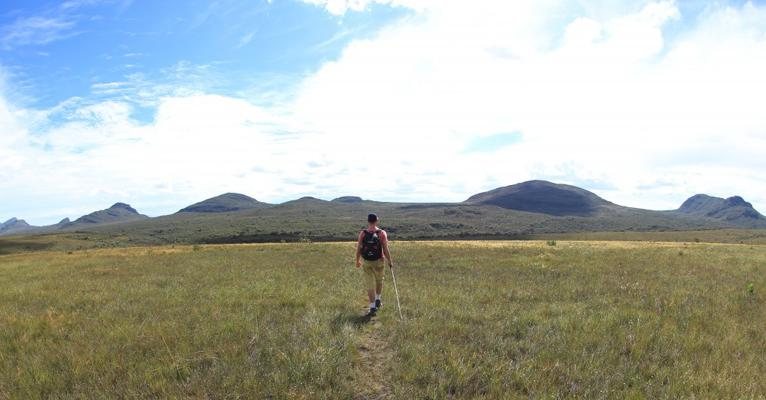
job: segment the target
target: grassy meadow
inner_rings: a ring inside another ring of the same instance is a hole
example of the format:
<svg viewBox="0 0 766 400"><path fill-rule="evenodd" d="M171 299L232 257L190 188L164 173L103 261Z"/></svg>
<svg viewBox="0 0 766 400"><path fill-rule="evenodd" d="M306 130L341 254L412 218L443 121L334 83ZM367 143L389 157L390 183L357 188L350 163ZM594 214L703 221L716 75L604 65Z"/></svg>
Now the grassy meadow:
<svg viewBox="0 0 766 400"><path fill-rule="evenodd" d="M32 252L0 255L0 399L73 398L357 399L482 398L766 398L766 246L737 244L544 241L490 242L444 242L396 242L392 244L405 321L399 321L388 273L382 313L371 321L362 317L366 303L359 270L353 269L353 243L315 243L141 247Z"/></svg>

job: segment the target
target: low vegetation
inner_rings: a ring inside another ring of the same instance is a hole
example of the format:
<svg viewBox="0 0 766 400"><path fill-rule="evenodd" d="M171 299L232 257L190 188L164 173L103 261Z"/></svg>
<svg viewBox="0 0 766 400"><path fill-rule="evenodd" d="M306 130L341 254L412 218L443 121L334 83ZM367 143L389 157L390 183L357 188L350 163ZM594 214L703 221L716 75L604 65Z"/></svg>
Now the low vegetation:
<svg viewBox="0 0 766 400"><path fill-rule="evenodd" d="M128 232L106 231L84 232L80 231L60 233L22 236L0 236L0 255L24 252L47 251L80 251L90 249L103 249L125 247L197 244L208 244L212 241L226 243L277 242L303 242L347 241L349 237L355 237L356 233L346 227L344 231L335 231L330 235L314 235L310 230L262 236L256 235L236 235L223 238L215 236L213 228L199 228L200 236L192 235L188 236L171 226L161 232L153 233L136 230ZM717 230L650 232L594 232L503 235L463 235L459 234L440 237L440 240L460 240L470 236L479 239L528 240L542 240L551 245L555 245L556 240L581 241L633 241L656 242L753 244L766 244L766 229L719 229ZM202 232L214 236L205 237Z"/></svg>
<svg viewBox="0 0 766 400"><path fill-rule="evenodd" d="M352 267L353 243L315 243L175 246L41 252L0 256L0 398L355 398L516 398L541 397L756 398L766 396L765 316L766 246L689 243L575 242L557 239L555 247L544 242L395 242L392 248L400 266L397 274L405 321L398 321L390 286L386 287L384 311L373 321L364 320L360 272Z"/></svg>

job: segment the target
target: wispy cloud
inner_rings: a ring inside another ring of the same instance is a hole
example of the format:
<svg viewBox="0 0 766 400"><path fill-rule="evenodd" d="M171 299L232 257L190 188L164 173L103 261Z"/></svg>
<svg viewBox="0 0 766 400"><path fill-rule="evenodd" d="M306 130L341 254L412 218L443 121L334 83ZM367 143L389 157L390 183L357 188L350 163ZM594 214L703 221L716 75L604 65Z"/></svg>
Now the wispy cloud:
<svg viewBox="0 0 766 400"><path fill-rule="evenodd" d="M73 29L76 25L75 21L67 18L53 17L32 16L17 19L12 23L0 29L0 47L6 50L10 50L17 47L29 45L42 45L66 38L76 34Z"/></svg>
<svg viewBox="0 0 766 400"><path fill-rule="evenodd" d="M80 8L86 6L90 6L98 4L103 2L103 0L67 0L60 4L60 9L65 10L70 10Z"/></svg>
<svg viewBox="0 0 766 400"><path fill-rule="evenodd" d="M243 47L251 43L255 36L256 32L250 32L246 34L242 36L241 36L236 47L239 48Z"/></svg>
<svg viewBox="0 0 766 400"><path fill-rule="evenodd" d="M85 7L94 6L104 4L115 6L121 9L124 9L130 6L133 2L133 0L69 0L62 2L59 6L59 10L65 11L76 10Z"/></svg>
<svg viewBox="0 0 766 400"><path fill-rule="evenodd" d="M49 6L30 14L22 14L12 22L0 27L0 48L7 51L20 47L34 45L44 45L78 35L80 32L76 30L78 23L85 19L81 12L83 8L106 4L123 10L131 4L132 0L67 0L57 5ZM99 15L88 15L87 19L91 21L99 19Z"/></svg>
<svg viewBox="0 0 766 400"><path fill-rule="evenodd" d="M343 29L335 34L329 38L312 46L311 51L320 51L325 49L339 42L346 40L350 40L353 36L356 33L363 30L366 27L362 26L355 29Z"/></svg>
<svg viewBox="0 0 766 400"><path fill-rule="evenodd" d="M302 0L303 2L323 7L330 13L336 15L343 15L349 11L363 11L376 4L404 7L416 10L423 10L442 1L443 0Z"/></svg>
<svg viewBox="0 0 766 400"><path fill-rule="evenodd" d="M212 64L195 64L188 61L180 61L168 67L152 73L138 72L128 73L120 80L94 82L90 88L93 95L91 103L106 101L117 101L141 108L157 107L166 98L171 97L196 95L221 91L226 81ZM122 66L128 70L132 69L130 63Z"/></svg>
<svg viewBox="0 0 766 400"><path fill-rule="evenodd" d="M469 142L464 151L466 153L485 153L494 152L515 144L518 144L522 139L521 133L516 132L512 133L502 133L476 137Z"/></svg>

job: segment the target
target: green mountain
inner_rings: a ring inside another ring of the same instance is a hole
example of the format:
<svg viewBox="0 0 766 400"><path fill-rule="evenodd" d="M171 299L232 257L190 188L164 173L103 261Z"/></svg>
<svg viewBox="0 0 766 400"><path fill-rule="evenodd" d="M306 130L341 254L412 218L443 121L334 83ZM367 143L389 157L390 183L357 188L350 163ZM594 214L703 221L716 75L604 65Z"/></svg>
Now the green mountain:
<svg viewBox="0 0 766 400"><path fill-rule="evenodd" d="M194 204L180 210L179 213L189 212L198 213L211 213L230 212L268 207L269 204L260 202L255 199L245 195L236 193L226 193Z"/></svg>
<svg viewBox="0 0 766 400"><path fill-rule="evenodd" d="M57 224L42 226L33 226L28 224L24 221L13 218L5 223L0 224L0 236L17 235L29 235L54 233L64 231L82 231L105 225L122 223L141 220L150 218L148 216L140 214L133 208L129 205L124 203L116 203L108 209L97 211L81 217L71 222L69 218L64 218Z"/></svg>
<svg viewBox="0 0 766 400"><path fill-rule="evenodd" d="M487 192L477 194L464 201L468 204L493 205L508 209L560 216L592 216L598 214L604 207L613 206L613 204L586 190L573 186L553 183L545 181L535 180L495 189Z"/></svg>
<svg viewBox="0 0 766 400"><path fill-rule="evenodd" d="M80 232L111 245L118 237L120 243L135 244L203 243L226 243L310 240L352 240L365 223L366 214L375 211L381 218L381 224L396 239L489 238L523 238L539 234L597 232L644 232L705 230L731 228L766 228L766 220L746 202L738 197L719 199L707 196L693 196L677 210L658 211L624 207L610 202L584 189L542 181L530 181L478 194L461 203L401 203L372 201L353 196L346 196L329 201L308 197L273 205L262 203L246 196L227 194L195 204L175 214L151 218L139 214L127 205L119 203L109 209L90 214L71 223L35 229L34 233L55 232Z"/></svg>
<svg viewBox="0 0 766 400"><path fill-rule="evenodd" d="M127 222L145 219L150 217L140 214L128 204L118 202L109 208L104 210L97 211L81 217L72 222L66 223L66 219L62 221L63 225L57 226L61 229L74 228L80 229L89 226L94 226Z"/></svg>
<svg viewBox="0 0 766 400"><path fill-rule="evenodd" d="M311 197L306 197L271 206L230 212L212 213L181 213L122 224L106 226L94 229L110 237L124 237L135 244L168 243L234 243L308 239L317 240L351 240L365 223L365 217L370 212L376 212L381 218L381 225L398 239L483 238L522 238L537 234L557 233L620 231L679 231L750 227L766 227L765 222L743 225L742 221L720 219L705 215L691 214L679 211L655 211L624 207L614 204L580 188L541 181L532 181L478 194L461 203L405 203L379 202L348 196L328 201Z"/></svg>
<svg viewBox="0 0 766 400"><path fill-rule="evenodd" d="M679 213L706 217L729 222L742 226L758 226L766 222L766 218L754 209L752 205L739 196L730 197L725 199L702 194L698 194L685 201L678 210Z"/></svg>
<svg viewBox="0 0 766 400"><path fill-rule="evenodd" d="M364 200L360 197L356 196L342 196L331 200L332 202L347 203L359 203L363 201Z"/></svg>
<svg viewBox="0 0 766 400"><path fill-rule="evenodd" d="M25 221L15 218L11 218L5 222L0 223L0 235L4 235L17 233L21 233L29 230L33 228Z"/></svg>

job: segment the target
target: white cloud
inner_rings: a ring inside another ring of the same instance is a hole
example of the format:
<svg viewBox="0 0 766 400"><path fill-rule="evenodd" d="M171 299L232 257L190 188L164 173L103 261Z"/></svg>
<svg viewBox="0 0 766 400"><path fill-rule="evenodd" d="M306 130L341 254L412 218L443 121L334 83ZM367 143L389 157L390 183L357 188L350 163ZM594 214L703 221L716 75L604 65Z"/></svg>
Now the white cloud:
<svg viewBox="0 0 766 400"><path fill-rule="evenodd" d="M82 16L75 13L82 8L106 2L106 0L68 0L56 5L52 4L43 7L40 13L36 15L21 15L13 21L0 27L0 49L11 50L20 47L32 45L44 45L80 34L75 29ZM113 5L118 5L122 8L127 7L132 0L107 1ZM18 10L9 14L10 15L18 14ZM39 54L47 55L46 51Z"/></svg>
<svg viewBox="0 0 766 400"><path fill-rule="evenodd" d="M407 20L382 32L376 39L352 42L339 60L328 64L306 81L297 102L298 112L323 132L332 132L339 145L355 135L366 134L380 137L382 152L400 163L414 159L421 168L441 168L450 178L432 181L424 191L457 198L451 182L463 182L468 190L486 188L489 182L511 183L526 178L562 176L573 182L603 181L617 190L600 192L621 203L661 208L674 207L683 197L700 190L722 195L741 193L766 207L766 200L758 189L766 180L752 171L762 171L762 163L749 156L715 164L716 152L743 154L742 142L756 154L766 152L761 139L766 128L756 95L766 89L766 78L758 71L766 70L765 10L748 3L742 7L713 7L700 17L682 16L673 1L650 2L630 12L599 18L567 2L445 2L427 10L424 18ZM522 131L526 142L498 153L473 159L455 156L455 147L469 136ZM693 153L696 160L667 167L656 163L657 154ZM669 190L638 190L672 173L678 182ZM663 32L669 24L683 23L683 31L669 41ZM716 148L696 149L695 143L717 143ZM699 175L700 167L707 167L705 175Z"/></svg>
<svg viewBox="0 0 766 400"><path fill-rule="evenodd" d="M32 16L34 17L20 18L0 30L0 47L6 50L9 50L19 46L30 45L37 45L46 44L72 35L71 30L75 25L74 21L60 18L52 17Z"/></svg>
<svg viewBox="0 0 766 400"><path fill-rule="evenodd" d="M144 203L147 198L170 196L199 198L218 188L238 186L244 191L248 190L247 185L236 185L243 180L237 178L257 156L258 152L252 148L259 144L257 126L246 126L250 119L243 116L251 106L239 101L211 96L194 96L186 98L169 98L161 102L156 121L152 124L142 126L129 118L129 105L121 103L104 103L78 110L72 120L49 130L43 137L29 136L26 145L16 144L17 161L3 178L4 190L42 192L64 204L83 203L81 213L93 206L94 199L100 200L103 207L120 199L135 202L150 209L156 205ZM215 125L217 117L226 117L230 121ZM49 222L61 217L50 216Z"/></svg>
<svg viewBox="0 0 766 400"><path fill-rule="evenodd" d="M387 5L398 7L404 7L420 11L424 10L435 4L437 4L438 0L302 0L303 2L317 6L324 7L329 13L337 15L343 15L349 11L353 11L357 12L366 10L369 6L374 4Z"/></svg>
<svg viewBox="0 0 766 400"><path fill-rule="evenodd" d="M565 1L513 2L499 1L379 2L413 8L421 14L398 21L371 38L353 41L340 56L300 82L291 99L276 106L258 106L246 100L211 94L209 87L182 87L174 83L206 76L204 68L182 63L167 72L166 85L156 85L139 75L125 82L104 82L93 85L94 92L116 98L93 105L76 99L44 112L16 109L0 100L0 175L6 188L34 193L51 198L90 199L81 211L88 211L94 199L131 201L140 209L168 212L202 198L228 191L244 192L266 201L277 201L310 194L325 197L349 194L384 200L460 200L477 191L538 177L584 185L621 204L670 209L696 191L725 196L739 193L766 212L765 172L766 126L758 96L766 91L766 9L748 3L741 7L712 6L699 16L682 15L675 3L666 1L593 7ZM523 141L486 153L463 151L477 137L520 131ZM373 1L311 1L335 14L364 9ZM136 105L157 107L155 119L149 123L132 120Z"/></svg>
<svg viewBox="0 0 766 400"><path fill-rule="evenodd" d="M0 98L0 127L2 127L2 133L0 136L0 177L6 178L6 174L19 165L20 161L19 156L15 150L18 145L23 142L27 134L15 115L13 111L4 99Z"/></svg>

